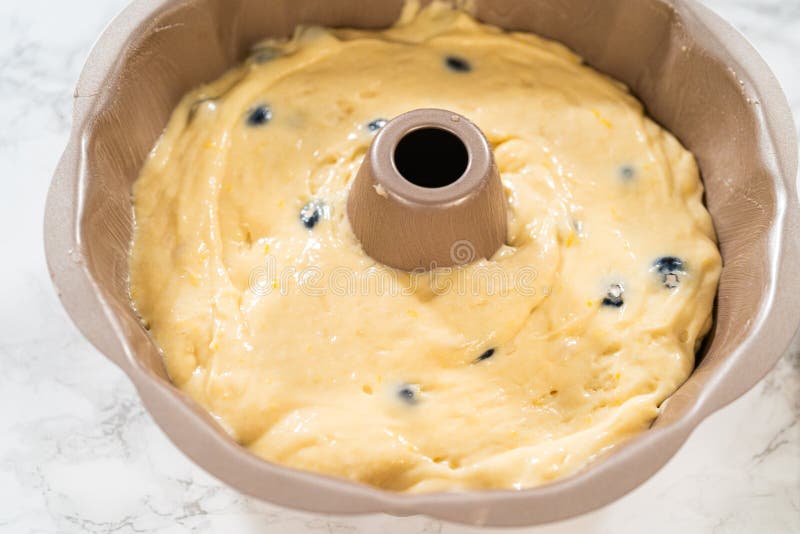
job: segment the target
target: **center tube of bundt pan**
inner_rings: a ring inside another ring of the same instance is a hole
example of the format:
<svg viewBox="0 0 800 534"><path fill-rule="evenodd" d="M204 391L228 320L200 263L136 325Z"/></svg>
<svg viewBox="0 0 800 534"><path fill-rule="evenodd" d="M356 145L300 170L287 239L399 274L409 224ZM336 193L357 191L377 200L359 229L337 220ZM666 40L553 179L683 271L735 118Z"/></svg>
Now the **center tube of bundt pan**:
<svg viewBox="0 0 800 534"><path fill-rule="evenodd" d="M418 109L399 116L387 123L376 135L360 168L348 197L347 212L351 226L366 253L377 261L391 267L408 271L465 265L481 258L490 258L505 241L507 228L505 195L488 141L477 126L461 115L443 109Z"/></svg>

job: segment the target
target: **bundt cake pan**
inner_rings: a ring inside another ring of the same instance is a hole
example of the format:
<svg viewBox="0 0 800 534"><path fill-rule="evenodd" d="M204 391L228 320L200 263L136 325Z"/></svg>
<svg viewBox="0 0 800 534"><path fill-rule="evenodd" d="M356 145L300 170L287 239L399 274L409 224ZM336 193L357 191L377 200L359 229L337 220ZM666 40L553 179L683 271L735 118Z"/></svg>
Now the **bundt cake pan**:
<svg viewBox="0 0 800 534"><path fill-rule="evenodd" d="M664 405L652 427L572 476L537 488L519 491L478 491L411 495L392 493L352 482L283 467L261 460L235 443L202 408L168 382L158 349L131 309L127 293L128 255L132 229L131 184L182 94L201 83L212 80L246 56L249 46L267 36L289 36L297 24L378 28L390 25L400 13L403 0L136 0L111 23L92 51L76 88L72 136L55 174L47 201L44 234L49 271L65 308L88 339L129 376L154 419L177 446L202 468L241 492L276 504L322 513L346 514L383 512L400 515L419 514L476 525L518 526L542 523L580 514L619 498L654 474L678 449L701 420L752 388L770 369L785 350L800 321L800 253L797 190L797 142L787 100L765 62L740 34L698 2L687 0L479 0L469 3L478 19L507 29L529 31L566 43L594 67L628 84L654 118L671 131L696 155L706 187L706 200L718 234L724 263L712 330L690 377Z"/></svg>

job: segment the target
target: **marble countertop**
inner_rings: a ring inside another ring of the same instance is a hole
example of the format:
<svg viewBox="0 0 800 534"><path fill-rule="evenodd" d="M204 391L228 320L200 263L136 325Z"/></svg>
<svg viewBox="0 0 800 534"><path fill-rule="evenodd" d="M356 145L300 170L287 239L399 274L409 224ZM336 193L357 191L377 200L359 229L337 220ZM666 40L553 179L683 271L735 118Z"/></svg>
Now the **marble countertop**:
<svg viewBox="0 0 800 534"><path fill-rule="evenodd" d="M0 5L0 166L7 193L0 196L0 242L9 254L0 264L0 514L0 533L186 533L190 532L452 534L480 531L422 517L400 518L379 515L356 517L316 516L260 503L228 489L188 461L165 437L145 411L129 381L76 331L58 302L45 268L41 234L44 197L58 158L65 145L70 126L72 90L90 46L111 18L124 6L126 0L3 0ZM658 474L626 497L600 510L569 521L537 528L496 531L542 533L600 533L800 532L800 344L798 339L770 375L750 392L703 423L675 457ZM770 63L788 95L796 117L800 117L800 75L795 56L800 47L800 0L714 0L707 3L747 35Z"/></svg>

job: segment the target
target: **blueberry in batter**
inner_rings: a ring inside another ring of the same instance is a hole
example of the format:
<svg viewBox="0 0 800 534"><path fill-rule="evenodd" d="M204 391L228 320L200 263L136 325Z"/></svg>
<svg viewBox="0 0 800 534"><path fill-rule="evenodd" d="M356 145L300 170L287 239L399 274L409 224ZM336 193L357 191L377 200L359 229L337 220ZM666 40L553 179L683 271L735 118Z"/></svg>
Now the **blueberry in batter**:
<svg viewBox="0 0 800 534"><path fill-rule="evenodd" d="M446 56L445 62L446 66L453 71L461 73L466 73L471 71L472 69L470 62L463 58L456 56Z"/></svg>
<svg viewBox="0 0 800 534"><path fill-rule="evenodd" d="M602 303L604 306L620 308L624 303L623 297L624 289L622 285L618 283L610 285L607 292L605 297L603 298Z"/></svg>
<svg viewBox="0 0 800 534"><path fill-rule="evenodd" d="M420 389L418 385L410 384L403 384L397 391L398 398L407 404L412 405L416 404L419 400Z"/></svg>
<svg viewBox="0 0 800 534"><path fill-rule="evenodd" d="M682 259L672 256L665 256L657 259L653 264L653 270L660 275L662 284L669 289L673 289L679 286L680 282L680 276L685 274L685 266Z"/></svg>
<svg viewBox="0 0 800 534"><path fill-rule="evenodd" d="M259 105L251 110L247 119L247 124L252 127L262 126L270 122L272 118L272 112L270 107L266 105Z"/></svg>
<svg viewBox="0 0 800 534"><path fill-rule="evenodd" d="M370 132L375 132L379 130L385 126L388 121L382 118L378 118L368 123L367 127Z"/></svg>
<svg viewBox="0 0 800 534"><path fill-rule="evenodd" d="M619 176L624 180L632 180L636 175L636 170L634 166L627 164L620 166L618 170Z"/></svg>
<svg viewBox="0 0 800 534"><path fill-rule="evenodd" d="M319 222L323 215L324 205L321 201L315 200L306 204L301 210L300 215L300 219L303 225L308 229L313 229Z"/></svg>
<svg viewBox="0 0 800 534"><path fill-rule="evenodd" d="M495 349L494 348L490 348L483 353L475 359L474 363L477 363L481 361L486 360L490 358L494 355L495 351Z"/></svg>

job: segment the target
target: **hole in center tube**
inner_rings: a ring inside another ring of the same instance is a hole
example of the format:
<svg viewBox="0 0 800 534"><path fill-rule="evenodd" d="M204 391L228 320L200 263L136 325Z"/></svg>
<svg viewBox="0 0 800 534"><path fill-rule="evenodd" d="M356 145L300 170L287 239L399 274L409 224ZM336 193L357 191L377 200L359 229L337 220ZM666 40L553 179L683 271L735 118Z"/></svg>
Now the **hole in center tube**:
<svg viewBox="0 0 800 534"><path fill-rule="evenodd" d="M440 128L430 127L411 131L402 138L397 145L394 152L394 163L400 174L408 181L418 186L428 188L441 188L456 182L466 171L469 161L469 154L463 141L457 136L451 132Z"/></svg>

